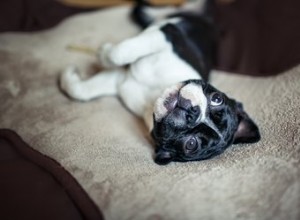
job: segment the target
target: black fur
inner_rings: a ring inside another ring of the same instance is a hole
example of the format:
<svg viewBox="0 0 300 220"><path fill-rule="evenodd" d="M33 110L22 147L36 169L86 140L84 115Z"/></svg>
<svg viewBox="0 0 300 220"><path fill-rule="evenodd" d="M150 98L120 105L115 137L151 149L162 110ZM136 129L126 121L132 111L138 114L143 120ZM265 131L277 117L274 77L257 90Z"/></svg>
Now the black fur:
<svg viewBox="0 0 300 220"><path fill-rule="evenodd" d="M167 39L172 43L174 51L178 56L192 66L202 76L203 80L208 81L209 73L216 60L216 48L218 35L214 23L213 25L214 17L214 0L208 0L205 4L204 9L202 13L193 13L181 12L170 15L168 18L180 18L181 22L174 24L168 24L160 28L165 34ZM134 22L144 29L154 22L154 18L152 18L144 11L144 7L150 5L146 0L138 0L136 5L132 11L131 16Z"/></svg>
<svg viewBox="0 0 300 220"><path fill-rule="evenodd" d="M220 94L224 102L219 106L209 106L207 113L196 111L197 113L193 112L192 106L187 104L183 107L180 103L180 97L177 107L160 121L154 120L154 127L152 131L152 136L156 143L156 163L163 165L173 161L181 161L179 162L194 161L208 159L220 154L232 144L241 143L251 143L259 141L260 139L259 129L249 116L245 113L241 104L230 98L210 85L200 80L190 80L185 83L187 84L192 83L197 84L202 87L208 100L211 94L216 92ZM219 131L222 137L210 126L205 123L196 123L195 121L200 114L207 114L206 116ZM196 139L197 145L193 151L186 150L186 143L192 138ZM177 123L180 117L180 123L174 124L174 118L176 117Z"/></svg>
<svg viewBox="0 0 300 220"><path fill-rule="evenodd" d="M260 137L258 128L243 109L242 104L230 98L207 83L209 77L209 73L215 62L215 58L218 36L215 28L213 16L214 4L214 0L206 0L205 9L202 14L181 13L172 14L169 18L180 18L180 21L176 23L168 23L161 27L161 31L165 34L166 38L173 46L173 50L180 58L186 62L200 74L203 80L187 80L183 85L194 84L201 86L209 103L210 101L210 96L215 93L222 97L223 103L218 106L208 105L207 112L201 112L200 106L192 106L191 101L176 95L169 99L177 99L176 107L173 109L168 109L168 99L165 106L168 111L167 115L159 121L154 120L154 127L152 131L152 136L156 144L156 153L155 162L159 164L166 164L172 161L178 161L182 162L208 159L220 154L232 144L243 143L253 143L259 141ZM143 11L145 1L139 1L132 13L132 17L134 21L144 28L148 27L154 20ZM205 122L199 122L197 121L203 113L209 119Z"/></svg>
<svg viewBox="0 0 300 220"><path fill-rule="evenodd" d="M174 52L182 59L192 66L197 72L201 74L203 80L208 81L209 73L215 61L217 38L216 30L212 24L201 16L190 14L178 14L175 16L181 18L181 22L174 24L167 24L160 29L165 33L167 40L172 43Z"/></svg>
<svg viewBox="0 0 300 220"><path fill-rule="evenodd" d="M150 4L146 1L142 0L136 0L136 4L133 9L131 13L131 19L143 29L147 28L148 26L154 22L154 19L150 17L146 12L145 14L144 8L147 4L148 5Z"/></svg>

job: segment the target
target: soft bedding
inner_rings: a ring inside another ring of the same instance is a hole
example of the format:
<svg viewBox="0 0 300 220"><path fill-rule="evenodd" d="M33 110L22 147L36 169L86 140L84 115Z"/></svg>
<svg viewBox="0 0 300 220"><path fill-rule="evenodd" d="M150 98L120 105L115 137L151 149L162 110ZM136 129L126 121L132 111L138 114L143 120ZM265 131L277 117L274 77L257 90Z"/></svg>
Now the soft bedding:
<svg viewBox="0 0 300 220"><path fill-rule="evenodd" d="M214 70L211 80L212 84L244 103L244 107L255 120L261 129L262 139L259 143L252 145L237 145L230 148L223 154L211 160L187 163L174 163L167 166L158 166L153 161L154 149L146 129L142 122L125 109L118 99L113 97L106 97L85 103L72 101L59 90L57 82L59 73L69 64L76 64L82 73L87 72L82 78L87 78L99 69L95 57L66 50L68 44L84 45L96 48L105 42L115 42L138 33L138 29L128 20L129 7L121 7L82 14L69 18L59 25L49 30L32 33L4 33L0 35L0 127L14 130L35 150L55 160L74 177L107 219L179 219L291 219L296 220L300 218L300 90L300 66L293 67L276 76L254 78L249 76L236 75Z"/></svg>

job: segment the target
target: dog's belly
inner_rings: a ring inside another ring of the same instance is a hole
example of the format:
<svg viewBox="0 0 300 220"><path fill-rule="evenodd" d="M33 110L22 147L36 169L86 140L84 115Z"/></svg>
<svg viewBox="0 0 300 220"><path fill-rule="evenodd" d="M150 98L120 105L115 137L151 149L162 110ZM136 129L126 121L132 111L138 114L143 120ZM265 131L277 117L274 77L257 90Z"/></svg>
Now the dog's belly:
<svg viewBox="0 0 300 220"><path fill-rule="evenodd" d="M153 54L142 58L130 66L130 74L140 83L147 87L159 89L163 89L181 81L189 79L200 79L200 75L186 62L180 58L174 53L170 47L158 53Z"/></svg>
<svg viewBox="0 0 300 220"><path fill-rule="evenodd" d="M128 108L129 109L138 116L143 117L145 116L145 112L148 112L151 108L151 114L149 114L152 118L152 111L154 103L158 97L162 95L163 91L170 86L189 79L200 79L200 75L188 64L173 53L171 49L166 49L166 50L144 57L130 65L127 75L119 87L119 95Z"/></svg>

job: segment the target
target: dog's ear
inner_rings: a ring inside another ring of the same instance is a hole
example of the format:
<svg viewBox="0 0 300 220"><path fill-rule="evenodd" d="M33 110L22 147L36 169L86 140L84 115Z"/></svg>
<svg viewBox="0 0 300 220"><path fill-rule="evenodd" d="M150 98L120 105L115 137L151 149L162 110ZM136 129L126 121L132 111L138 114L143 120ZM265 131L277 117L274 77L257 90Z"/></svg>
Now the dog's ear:
<svg viewBox="0 0 300 220"><path fill-rule="evenodd" d="M173 154L173 153L161 148L159 148L156 152L155 158L155 162L160 165L166 165L172 161L174 157Z"/></svg>
<svg viewBox="0 0 300 220"><path fill-rule="evenodd" d="M260 139L260 134L259 130L257 126L254 122L248 115L244 110L243 107L242 103L237 102L237 109L238 123L238 128L234 135L234 139L233 144L244 143L254 143L259 141Z"/></svg>

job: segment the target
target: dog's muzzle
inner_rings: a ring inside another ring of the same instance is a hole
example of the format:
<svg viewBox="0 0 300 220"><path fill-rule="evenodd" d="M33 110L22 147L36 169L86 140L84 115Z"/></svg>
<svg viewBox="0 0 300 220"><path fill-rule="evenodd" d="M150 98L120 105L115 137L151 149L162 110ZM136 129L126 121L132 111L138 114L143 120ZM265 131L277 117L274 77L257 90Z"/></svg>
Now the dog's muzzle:
<svg viewBox="0 0 300 220"><path fill-rule="evenodd" d="M162 96L159 98L157 100L154 107L154 115L157 122L161 121L165 117L166 117L170 114L174 115L175 119L177 118L183 120L183 116L188 122L195 121L199 121L205 119L205 115L207 106L207 100L205 94L204 96L202 85L193 83L187 84L180 83L165 90Z"/></svg>

